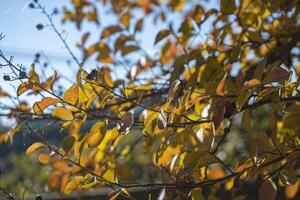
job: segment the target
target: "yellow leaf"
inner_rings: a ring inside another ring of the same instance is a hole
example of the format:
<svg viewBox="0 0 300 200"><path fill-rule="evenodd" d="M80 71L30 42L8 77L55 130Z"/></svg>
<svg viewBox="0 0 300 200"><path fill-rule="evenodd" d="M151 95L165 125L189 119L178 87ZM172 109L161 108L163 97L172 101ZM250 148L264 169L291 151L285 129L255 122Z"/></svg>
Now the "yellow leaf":
<svg viewBox="0 0 300 200"><path fill-rule="evenodd" d="M79 97L79 86L77 82L76 84L75 84L68 89L64 94L63 100L68 103L72 105L76 105L77 102Z"/></svg>
<svg viewBox="0 0 300 200"><path fill-rule="evenodd" d="M71 111L67 109L62 106L61 106L59 107L58 107L53 111L52 116L58 118L62 120L64 120L68 121L73 119L73 115Z"/></svg>
<svg viewBox="0 0 300 200"><path fill-rule="evenodd" d="M103 178L107 181L111 182L115 182L115 170L113 168L109 167L108 168L105 172L102 177Z"/></svg>
<svg viewBox="0 0 300 200"><path fill-rule="evenodd" d="M38 75L35 71L35 65L34 64L30 65L32 66L32 68L29 73L29 77L32 82L35 83L39 83L40 79L39 81L39 76Z"/></svg>
<svg viewBox="0 0 300 200"><path fill-rule="evenodd" d="M54 75L50 76L43 85L45 89L49 90L49 89L53 91L53 86L54 82L58 79L57 77L57 73L58 72L54 71Z"/></svg>
<svg viewBox="0 0 300 200"><path fill-rule="evenodd" d="M74 190L78 188L78 186L86 179L82 176L77 176L73 178L66 186L64 190L64 193L68 195Z"/></svg>
<svg viewBox="0 0 300 200"><path fill-rule="evenodd" d="M253 88L253 87L261 84L261 81L257 79L253 79L249 80L245 86L244 85L243 91L245 91L249 89Z"/></svg>
<svg viewBox="0 0 300 200"><path fill-rule="evenodd" d="M51 156L47 154L43 154L45 153L41 154L40 153L38 160L39 158L39 160L42 164L47 165L49 162L51 158Z"/></svg>
<svg viewBox="0 0 300 200"><path fill-rule="evenodd" d="M121 24L123 25L128 29L129 28L131 15L129 12L127 12L121 16L120 19Z"/></svg>
<svg viewBox="0 0 300 200"><path fill-rule="evenodd" d="M48 97L44 97L42 100L35 103L34 103L33 107L34 113L39 115L43 114L43 112L46 108L59 102L61 102L61 100L57 98Z"/></svg>
<svg viewBox="0 0 300 200"><path fill-rule="evenodd" d="M87 136L87 137L86 141L89 147L94 147L98 146L104 137L107 130L107 127L105 122L100 121L93 125L93 126Z"/></svg>
<svg viewBox="0 0 300 200"><path fill-rule="evenodd" d="M26 154L27 155L28 155L36 151L37 150L42 149L40 148L45 148L45 145L41 143L36 143L32 144L28 149L27 147Z"/></svg>

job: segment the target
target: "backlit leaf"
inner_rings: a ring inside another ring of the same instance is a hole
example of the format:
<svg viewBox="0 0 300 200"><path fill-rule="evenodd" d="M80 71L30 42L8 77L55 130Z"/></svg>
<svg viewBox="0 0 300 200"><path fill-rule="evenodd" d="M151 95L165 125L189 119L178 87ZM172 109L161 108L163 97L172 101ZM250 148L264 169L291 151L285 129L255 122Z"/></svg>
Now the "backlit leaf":
<svg viewBox="0 0 300 200"><path fill-rule="evenodd" d="M79 185L84 182L85 178L82 176L77 176L73 178L66 186L64 190L64 193L68 195L73 191L78 188Z"/></svg>
<svg viewBox="0 0 300 200"><path fill-rule="evenodd" d="M38 143L34 143L29 147L27 148L26 153L28 155L42 148L45 148L45 145L41 143L36 142Z"/></svg>
<svg viewBox="0 0 300 200"><path fill-rule="evenodd" d="M89 147L94 147L98 146L104 137L107 130L107 126L105 122L100 121L93 125L93 126L87 136L86 141Z"/></svg>
<svg viewBox="0 0 300 200"><path fill-rule="evenodd" d="M52 116L58 118L62 120L64 120L68 121L73 119L73 115L71 111L70 110L63 107L63 106L59 106L61 107L58 107L53 111Z"/></svg>
<svg viewBox="0 0 300 200"><path fill-rule="evenodd" d="M63 100L68 103L72 105L76 105L77 102L79 97L79 87L78 83L77 83L72 86L64 93Z"/></svg>
<svg viewBox="0 0 300 200"><path fill-rule="evenodd" d="M44 154L40 154L38 160L39 158L39 160L43 165L47 165L51 159L51 156L48 154L42 153Z"/></svg>
<svg viewBox="0 0 300 200"><path fill-rule="evenodd" d="M48 97L44 97L42 100L35 103L34 102L33 108L34 112L39 115L43 114L43 112L46 108L59 102L61 102L61 100L56 98Z"/></svg>
<svg viewBox="0 0 300 200"><path fill-rule="evenodd" d="M33 84L29 81L25 82L24 82L20 84L17 90L17 95L19 96L25 92L33 88Z"/></svg>

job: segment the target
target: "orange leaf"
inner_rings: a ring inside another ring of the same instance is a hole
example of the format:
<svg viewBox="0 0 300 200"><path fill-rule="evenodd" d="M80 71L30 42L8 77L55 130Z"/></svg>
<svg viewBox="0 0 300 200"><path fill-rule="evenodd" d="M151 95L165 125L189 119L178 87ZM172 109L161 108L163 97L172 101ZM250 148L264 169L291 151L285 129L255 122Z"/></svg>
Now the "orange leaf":
<svg viewBox="0 0 300 200"><path fill-rule="evenodd" d="M56 98L48 97L43 98L42 100L35 103L34 103L33 107L34 113L39 115L43 114L43 112L46 108L59 102L61 102L61 100Z"/></svg>
<svg viewBox="0 0 300 200"><path fill-rule="evenodd" d="M47 154L43 154L45 153L41 154L40 153L38 160L39 158L39 160L42 164L47 165L49 162L51 158L51 156Z"/></svg>
<svg viewBox="0 0 300 200"><path fill-rule="evenodd" d="M224 76L218 85L216 89L216 94L220 96L223 96L225 91L225 86L227 75L227 74L226 72Z"/></svg>
<svg viewBox="0 0 300 200"><path fill-rule="evenodd" d="M245 91L253 87L261 84L261 81L257 79L253 79L249 80L245 86L244 85L243 91Z"/></svg>

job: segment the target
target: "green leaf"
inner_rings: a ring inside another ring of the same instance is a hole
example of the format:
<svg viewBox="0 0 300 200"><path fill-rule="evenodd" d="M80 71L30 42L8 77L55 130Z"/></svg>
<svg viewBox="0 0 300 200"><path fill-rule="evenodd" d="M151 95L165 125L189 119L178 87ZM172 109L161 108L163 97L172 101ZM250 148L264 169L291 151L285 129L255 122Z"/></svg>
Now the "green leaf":
<svg viewBox="0 0 300 200"><path fill-rule="evenodd" d="M45 148L45 145L41 143L36 142L38 143L34 143L29 147L28 147L26 151L26 155L32 154L34 152L42 148Z"/></svg>
<svg viewBox="0 0 300 200"><path fill-rule="evenodd" d="M105 122L100 121L93 125L93 126L88 134L86 139L86 143L87 143L89 147L94 147L98 146L104 137L107 130L107 126Z"/></svg>

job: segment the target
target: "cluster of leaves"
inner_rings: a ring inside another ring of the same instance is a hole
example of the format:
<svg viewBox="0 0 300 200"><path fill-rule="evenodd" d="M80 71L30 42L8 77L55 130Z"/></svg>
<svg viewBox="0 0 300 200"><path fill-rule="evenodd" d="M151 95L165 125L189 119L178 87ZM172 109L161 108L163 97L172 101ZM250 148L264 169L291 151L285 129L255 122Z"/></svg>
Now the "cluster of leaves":
<svg viewBox="0 0 300 200"><path fill-rule="evenodd" d="M74 22L78 29L82 28L85 19L100 24L96 14L100 12L96 4L105 5L118 20L119 24L102 26L99 41L89 42L92 32L85 32L77 46L82 52L82 57L77 74L77 80L59 96L53 86L58 83L57 72L42 83L34 65L17 91L18 96L30 90L32 95L42 95L41 99L25 110L17 109L12 110L9 117L18 118L17 113L28 113L27 118L19 119L16 127L23 125L27 127L29 132L39 138L40 142L32 144L27 150L27 155L39 150L39 161L43 164L51 166L52 172L49 178L49 185L52 189L68 194L77 189L87 189L103 185L115 189L109 196L113 199L122 194L130 198L127 188L144 187L162 187L161 198L171 199L189 197L196 199L217 197L220 191L239 198L251 195L245 189L245 184L260 179L256 193L260 199L276 199L277 187L283 187L287 198L293 198L297 195L299 184L300 137L299 133L300 105L299 84L300 6L297 0L282 1L270 0L221 0L216 9L204 2L197 2L185 0L175 1L140 0L136 1L124 0L116 1L102 0L96 1L72 0L73 8L64 10L63 22ZM137 183L128 176L128 161L136 156L133 150L138 143L143 143L143 151L139 151L160 173L160 182ZM61 123L61 127L67 134L58 148L44 140L41 129L33 130L27 122L36 118L58 119ZM166 27L159 30L153 41L158 53L152 56L138 40L147 24L145 19L153 19L153 23ZM235 142L228 139L233 132L240 134L241 147L226 148ZM100 67L85 71L85 62L96 57ZM18 128L14 128L6 134L0 136L0 142L6 142ZM88 132L82 132L82 126L91 120L97 120ZM126 67L126 73L120 77L112 77L113 72L117 72L122 67ZM212 26L203 40L202 29L207 28L208 24ZM20 71L10 61L1 56L13 70ZM127 140L137 129L137 141ZM224 154L235 156L229 159L224 158Z"/></svg>

